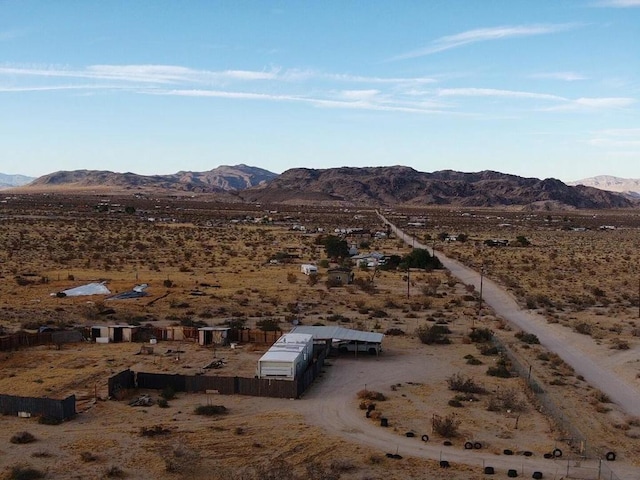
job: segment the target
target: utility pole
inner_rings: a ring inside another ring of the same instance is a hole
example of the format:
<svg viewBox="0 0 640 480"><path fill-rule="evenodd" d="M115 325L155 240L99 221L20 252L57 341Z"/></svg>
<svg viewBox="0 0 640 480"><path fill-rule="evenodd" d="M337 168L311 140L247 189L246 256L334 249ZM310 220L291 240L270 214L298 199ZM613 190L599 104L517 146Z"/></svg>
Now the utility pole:
<svg viewBox="0 0 640 480"><path fill-rule="evenodd" d="M480 287L479 292L478 313L478 322L480 322L481 316L483 297L483 285L484 267L484 263L483 263L480 270ZM475 324L473 324L472 327L475 327Z"/></svg>

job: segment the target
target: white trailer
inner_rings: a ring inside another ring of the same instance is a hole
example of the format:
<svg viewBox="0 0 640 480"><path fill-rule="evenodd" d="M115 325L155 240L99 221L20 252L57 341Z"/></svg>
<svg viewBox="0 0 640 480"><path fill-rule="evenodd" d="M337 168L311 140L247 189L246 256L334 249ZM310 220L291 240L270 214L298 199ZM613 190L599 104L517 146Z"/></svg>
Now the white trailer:
<svg viewBox="0 0 640 480"><path fill-rule="evenodd" d="M289 380L294 380L305 371L313 356L313 335L309 334L294 334L290 333L282 336L272 346L258 361L257 374L257 378L265 378Z"/></svg>
<svg viewBox="0 0 640 480"><path fill-rule="evenodd" d="M301 267L301 272L305 274L306 275L313 275L318 273L318 269L316 265L310 264L302 264Z"/></svg>

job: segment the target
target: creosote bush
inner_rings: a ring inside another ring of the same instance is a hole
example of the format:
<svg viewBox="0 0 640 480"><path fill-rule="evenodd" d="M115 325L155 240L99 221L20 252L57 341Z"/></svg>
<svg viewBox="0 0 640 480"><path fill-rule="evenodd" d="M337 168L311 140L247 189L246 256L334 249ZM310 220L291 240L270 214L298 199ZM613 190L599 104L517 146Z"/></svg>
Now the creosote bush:
<svg viewBox="0 0 640 480"><path fill-rule="evenodd" d="M358 399L364 400L379 401L383 401L387 399L384 394L380 392L370 390L362 389L357 394Z"/></svg>
<svg viewBox="0 0 640 480"><path fill-rule="evenodd" d="M210 416L226 414L228 410L225 406L221 405L200 405L195 408L194 413L198 415L203 415Z"/></svg>
<svg viewBox="0 0 640 480"><path fill-rule="evenodd" d="M469 335L472 342L477 343L482 343L489 342L493 336L493 332L488 328L474 328Z"/></svg>
<svg viewBox="0 0 640 480"><path fill-rule="evenodd" d="M461 421L456 418L454 414L450 414L444 417L435 415L432 421L433 427L433 431L439 435L445 438L453 438L458 436L458 431Z"/></svg>
<svg viewBox="0 0 640 480"><path fill-rule="evenodd" d="M451 333L450 329L446 325L436 324L431 326L425 325L420 326L416 331L416 333L421 342L428 345L435 344L450 344L451 340L446 336Z"/></svg>
<svg viewBox="0 0 640 480"><path fill-rule="evenodd" d="M45 477L45 474L41 471L27 465L14 465L10 470L8 476L7 475L8 480L35 480L40 479Z"/></svg>
<svg viewBox="0 0 640 480"><path fill-rule="evenodd" d="M9 441L14 444L27 444L36 441L36 437L32 434L26 431L25 431L14 434Z"/></svg>
<svg viewBox="0 0 640 480"><path fill-rule="evenodd" d="M472 378L466 377L459 373L457 373L450 376L447 380L448 388L453 391L463 392L464 393L479 394L486 393L486 389L482 386L476 383Z"/></svg>

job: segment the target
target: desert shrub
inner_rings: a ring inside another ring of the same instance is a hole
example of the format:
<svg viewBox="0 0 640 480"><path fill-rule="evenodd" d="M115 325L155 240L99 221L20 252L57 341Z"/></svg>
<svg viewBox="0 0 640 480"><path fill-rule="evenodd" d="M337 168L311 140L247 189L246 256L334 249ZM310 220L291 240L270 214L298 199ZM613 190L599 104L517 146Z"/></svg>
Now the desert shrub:
<svg viewBox="0 0 640 480"><path fill-rule="evenodd" d="M464 406L463 405L461 401L455 398L448 400L448 405L456 408L460 408Z"/></svg>
<svg viewBox="0 0 640 480"><path fill-rule="evenodd" d="M592 329L591 325L585 322L581 322L581 323L576 324L574 328L576 332L586 335L591 335L592 333Z"/></svg>
<svg viewBox="0 0 640 480"><path fill-rule="evenodd" d="M198 452L192 449L185 448L183 445L179 445L172 448L169 452L164 454L165 471L169 473L177 473L181 474L186 478L191 478L200 460L200 456Z"/></svg>
<svg viewBox="0 0 640 480"><path fill-rule="evenodd" d="M369 390L364 389L357 392L357 398L361 400L382 401L387 400L384 394L380 392Z"/></svg>
<svg viewBox="0 0 640 480"><path fill-rule="evenodd" d="M476 383L472 378L466 377L460 373L456 373L447 378L448 388L453 391L464 392L462 393L481 394L486 392L484 387Z"/></svg>
<svg viewBox="0 0 640 480"><path fill-rule="evenodd" d="M612 340L611 347L613 349L624 350L628 350L630 347L629 343L625 340L619 338L615 338Z"/></svg>
<svg viewBox="0 0 640 480"><path fill-rule="evenodd" d="M380 309L376 309L371 312L370 315L373 318L384 318L388 317L388 313L385 311Z"/></svg>
<svg viewBox="0 0 640 480"><path fill-rule="evenodd" d="M527 333L522 331L515 334L515 337L522 341L523 343L530 344L540 344L540 342L538 338L535 334Z"/></svg>
<svg viewBox="0 0 640 480"><path fill-rule="evenodd" d="M167 399L163 398L159 398L157 401L157 403L158 407L163 408L168 408L169 406Z"/></svg>
<svg viewBox="0 0 640 480"><path fill-rule="evenodd" d="M443 417L436 415L433 418L432 423L433 427L433 431L439 435L445 438L453 438L457 436L459 427L461 422L456 418L454 414L451 414Z"/></svg>
<svg viewBox="0 0 640 480"><path fill-rule="evenodd" d="M503 355L497 361L495 366L490 366L487 370L487 375L502 378L510 378L511 374L509 361Z"/></svg>
<svg viewBox="0 0 640 480"><path fill-rule="evenodd" d="M479 359L471 355L467 359L466 363L470 365L480 365L484 363Z"/></svg>
<svg viewBox="0 0 640 480"><path fill-rule="evenodd" d="M605 393L599 390L595 390L592 394L593 399L597 402L602 403L611 403L611 400L609 396Z"/></svg>
<svg viewBox="0 0 640 480"><path fill-rule="evenodd" d="M287 275L287 282L291 284L295 284L297 282L298 278L298 277L295 273L291 272L288 272Z"/></svg>
<svg viewBox="0 0 640 480"><path fill-rule="evenodd" d="M54 456L53 454L48 451L44 450L39 450L37 451L32 453L31 456L35 458L49 458Z"/></svg>
<svg viewBox="0 0 640 480"><path fill-rule="evenodd" d="M366 293L372 294L377 292L377 289L374 283L369 279L358 277L353 280L353 284L356 286L362 291Z"/></svg>
<svg viewBox="0 0 640 480"><path fill-rule="evenodd" d="M195 408L194 413L198 415L202 415L211 416L225 414L229 411L227 408L221 405L200 405Z"/></svg>
<svg viewBox="0 0 640 480"><path fill-rule="evenodd" d="M511 388L507 388L505 389L501 389L497 392L495 398L499 401L501 406L503 410L509 410L515 412L521 412L526 409L526 405L525 401L521 398L516 390Z"/></svg>
<svg viewBox="0 0 640 480"><path fill-rule="evenodd" d="M405 333L402 329L398 328L390 328L385 331L385 335L390 336L401 336L405 334Z"/></svg>
<svg viewBox="0 0 640 480"><path fill-rule="evenodd" d="M445 325L436 324L431 326L425 325L420 326L416 331L417 336L423 344L451 344L450 339L446 335L451 333L450 329Z"/></svg>
<svg viewBox="0 0 640 480"><path fill-rule="evenodd" d="M171 433L171 430L163 427L160 425L156 425L151 427L141 427L140 431L140 435L144 437L152 437Z"/></svg>
<svg viewBox="0 0 640 480"><path fill-rule="evenodd" d="M332 314L327 317L327 320L333 322L339 322L346 323L350 322L350 319L340 314Z"/></svg>
<svg viewBox="0 0 640 480"><path fill-rule="evenodd" d="M480 345L479 348L481 354L485 356L491 356L498 355L499 351L499 350L496 346L488 345L484 344L486 345Z"/></svg>
<svg viewBox="0 0 640 480"><path fill-rule="evenodd" d="M256 322L256 326L263 331L280 331L281 329L279 325L279 321L274 318L266 318L260 320Z"/></svg>
<svg viewBox="0 0 640 480"><path fill-rule="evenodd" d="M493 337L493 333L490 329L486 328L474 328L469 335L469 337L473 343L482 343L490 341Z"/></svg>
<svg viewBox="0 0 640 480"><path fill-rule="evenodd" d="M25 431L14 434L9 441L14 444L26 444L31 443L36 441L36 437L32 434L26 431Z"/></svg>
<svg viewBox="0 0 640 480"><path fill-rule="evenodd" d="M105 472L105 476L111 478L124 478L126 475L125 471L123 470L118 466L113 465L115 466L108 467Z"/></svg>
<svg viewBox="0 0 640 480"><path fill-rule="evenodd" d="M44 478L45 474L41 471L27 465L14 465L10 470L8 476L7 475L8 480L34 480Z"/></svg>
<svg viewBox="0 0 640 480"><path fill-rule="evenodd" d="M42 416L38 418L38 422L39 424L50 425L58 425L62 423L62 419L52 417L48 416Z"/></svg>
<svg viewBox="0 0 640 480"><path fill-rule="evenodd" d="M80 453L80 459L84 462L92 462L97 460L98 458L96 455L91 452L87 451L84 451Z"/></svg>
<svg viewBox="0 0 640 480"><path fill-rule="evenodd" d="M336 459L331 461L329 465L329 469L334 472L344 473L353 471L357 469L356 464L352 460L343 458L344 459Z"/></svg>
<svg viewBox="0 0 640 480"><path fill-rule="evenodd" d="M169 385L168 385L161 391L160 396L160 397L166 401L173 399L176 397L176 393L173 387Z"/></svg>

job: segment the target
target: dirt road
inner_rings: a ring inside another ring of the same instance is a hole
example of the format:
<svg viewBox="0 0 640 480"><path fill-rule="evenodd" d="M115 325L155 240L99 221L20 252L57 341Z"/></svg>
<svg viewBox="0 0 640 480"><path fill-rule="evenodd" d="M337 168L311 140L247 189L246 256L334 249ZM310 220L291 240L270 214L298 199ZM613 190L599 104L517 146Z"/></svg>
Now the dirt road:
<svg viewBox="0 0 640 480"><path fill-rule="evenodd" d="M448 370L441 359L415 352L396 354L386 351L382 358L362 357L357 359L344 357L330 360L333 365L325 368L326 374L310 388L302 400L294 404L294 408L304 414L308 422L322 426L331 432L349 441L371 446L387 453L397 453L404 457L410 456L435 460L445 460L453 464L469 465L474 472L482 474L484 466L492 466L499 472L505 473L512 468L529 479L535 471L544 472L544 478L562 478L567 469L567 459L544 459L539 451L530 457L519 455L498 455L487 450L465 450L459 442L453 446L444 446L441 439L434 437L427 424L424 432L418 432L413 439L393 430L394 418L390 419L389 428L385 428L365 417L365 413L356 406L356 393L365 387L374 391L383 391L393 384L412 382L444 382ZM573 478L594 478L598 468L598 461L582 462L581 470L572 467ZM431 437L426 443L421 440L423 433Z"/></svg>
<svg viewBox="0 0 640 480"><path fill-rule="evenodd" d="M545 317L537 313L521 309L512 296L498 285L485 277L482 281L482 299L500 316L525 331L536 335L544 347L557 354L579 374L583 376L590 384L604 392L629 415L640 416L640 390L635 386L623 380L604 360L615 355L625 355L625 353L617 353L606 347L595 343L591 337L579 334L557 324L549 324ZM473 284L479 291L481 278L479 273L438 252L437 256L448 270L464 284ZM392 227L398 237L418 248L428 249L433 255L433 250L415 240L381 217L387 223Z"/></svg>

